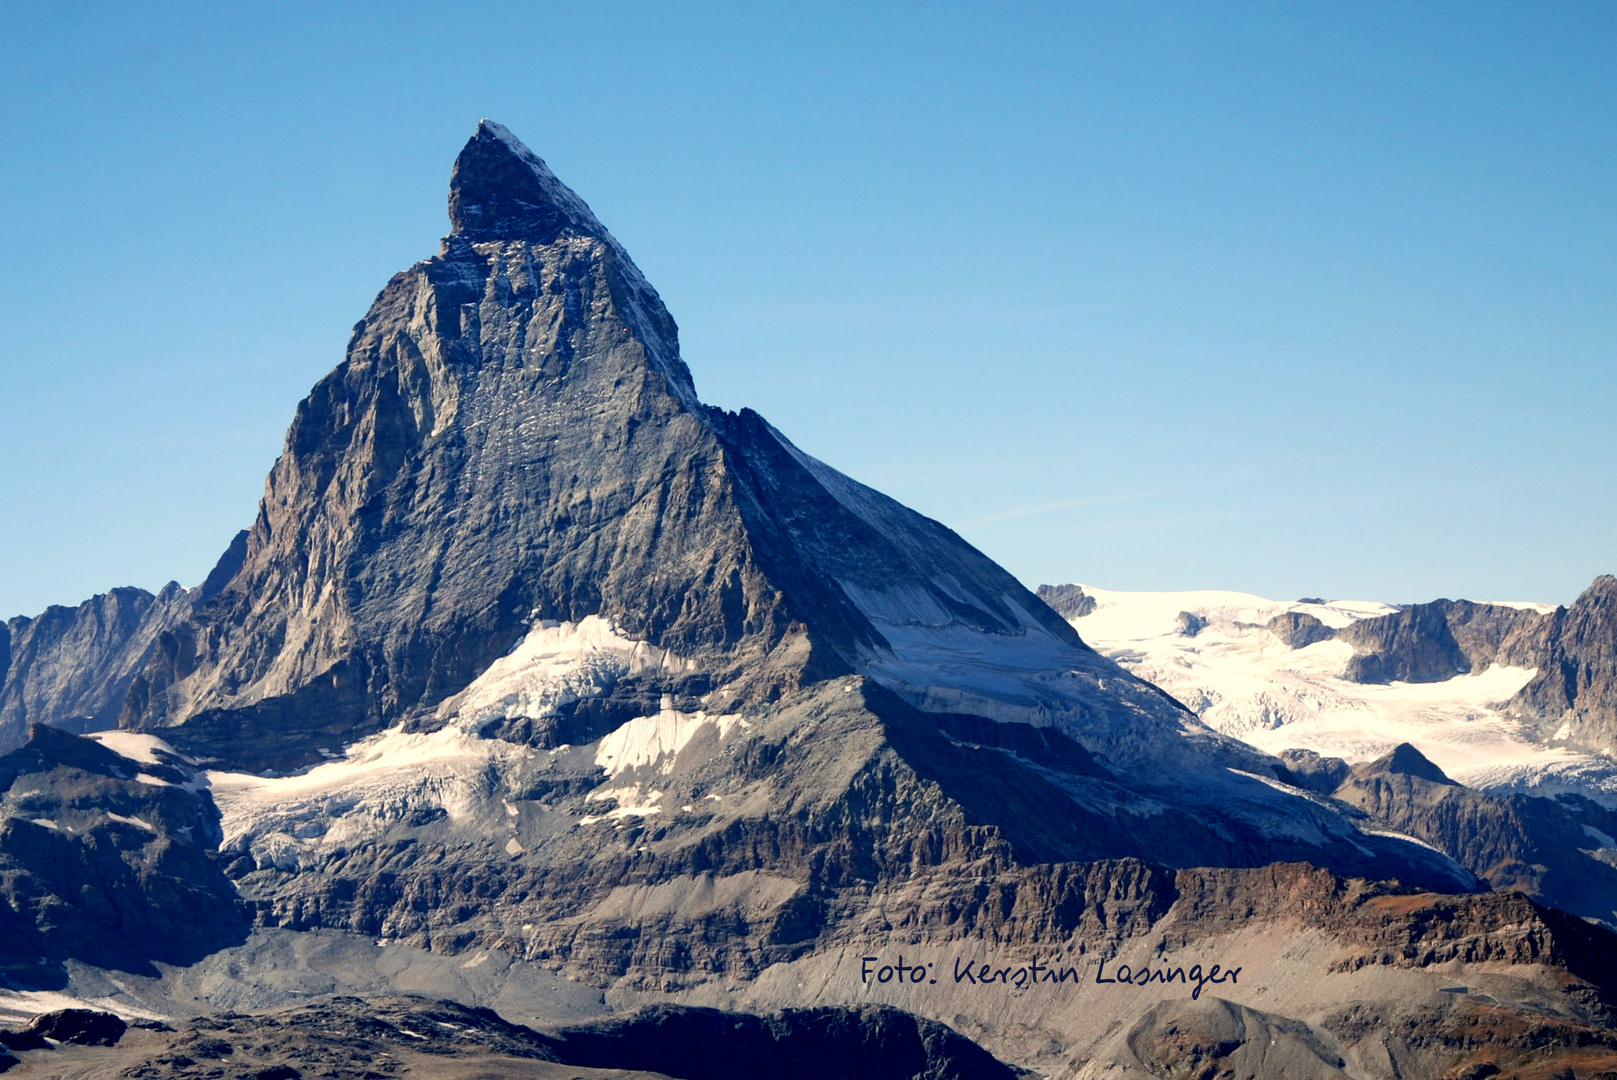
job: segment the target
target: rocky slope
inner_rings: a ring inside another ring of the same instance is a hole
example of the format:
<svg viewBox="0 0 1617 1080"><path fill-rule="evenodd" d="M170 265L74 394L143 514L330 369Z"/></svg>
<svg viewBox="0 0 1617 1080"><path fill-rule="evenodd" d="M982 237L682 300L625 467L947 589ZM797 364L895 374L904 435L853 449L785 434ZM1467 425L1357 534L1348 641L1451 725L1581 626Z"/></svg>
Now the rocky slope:
<svg viewBox="0 0 1617 1080"><path fill-rule="evenodd" d="M1537 675L1511 702L1513 712L1536 723L1543 737L1617 757L1617 577L1601 576L1568 608L1557 610L1548 628Z"/></svg>
<svg viewBox="0 0 1617 1080"><path fill-rule="evenodd" d="M1494 888L1518 890L1542 902L1612 927L1617 921L1617 812L1574 794L1546 799L1514 793L1499 797L1458 785L1407 743L1382 758L1351 768L1330 793L1336 799L1362 810L1383 827L1417 837L1442 850Z"/></svg>
<svg viewBox="0 0 1617 1080"><path fill-rule="evenodd" d="M123 701L124 727L177 729L168 738L240 766L295 768L401 719L426 715L518 644L533 621L599 617L645 648L619 691L629 712L665 694L688 706L721 689L732 706L767 702L808 682L861 670L913 697L1042 717L1085 710L1091 731L1181 727L1177 708L1089 652L1065 622L954 533L807 457L754 413L727 414L701 406L678 350L675 327L655 292L585 205L503 128L485 123L458 158L450 187L451 232L439 255L393 278L354 332L346 360L301 404L234 573L172 629ZM979 692L983 680L1004 682L1008 673L1023 685L1013 694ZM947 671L964 644L982 655Z"/></svg>
<svg viewBox="0 0 1617 1080"><path fill-rule="evenodd" d="M0 751L11 749L25 742L30 724L40 723L77 731L104 730L115 726L128 687L152 656L162 633L181 619L199 590L184 590L172 582L157 595L135 588L119 588L96 596L73 609L54 605L36 618L19 617L0 624Z"/></svg>
<svg viewBox="0 0 1617 1080"><path fill-rule="evenodd" d="M812 1080L827 1074L859 1080L1014 1080L1018 1073L941 1024L882 1007L790 1010L764 1017L699 1008L661 1006L612 1020L542 1032L509 1022L488 1010L416 998L392 996L366 1000L349 997L262 1014L227 1013L194 1017L179 1025L148 1021L131 1028L115 1015L89 1010L63 1010L37 1016L19 1032L0 1031L0 1073L21 1064L22 1075L121 1078L222 1078L237 1080L300 1080L317 1076L345 1080L400 1076L494 1080L655 1080L659 1076L703 1080L763 1074L785 1080Z"/></svg>
<svg viewBox="0 0 1617 1080"><path fill-rule="evenodd" d="M1058 614L946 528L827 468L752 413L727 414L700 404L662 302L586 206L503 128L485 122L459 156L450 187L451 232L439 254L394 277L355 330L344 362L300 405L254 524L156 636L120 705L123 729L87 740L41 730L19 760L5 827L56 846L1 873L20 933L57 941L52 912L89 910L95 882L50 878L55 867L86 865L149 913L157 942L176 903L225 936L195 941L272 1006L307 991L306 973L261 969L250 961L266 937L350 934L377 969L403 949L466 957L452 971L521 964L593 989L619 1013L649 1001L770 1014L786 1006L886 1004L951 1026L1019 1065L1163 1076L1189 1059L1269 1076L1351 1067L1366 1075L1434 1077L1453 1064L1472 1014L1441 991L1454 978L1477 982L1508 1018L1535 1017L1553 1048L1587 1044L1612 1015L1611 936L1519 896L1490 893L1453 857L1315 789L1293 766L1209 729L1177 700L1090 649ZM41 953L66 990L132 1003L161 999L184 974L111 979L84 966L124 962L93 926L86 940L107 956ZM836 1030L915 1052L950 1038L885 1013ZM730 1020L722 1052L767 1051L775 1027ZM1210 648L1224 629L1187 610L1174 639ZM1177 962L1178 982L1105 981ZM1380 1023L1406 1032L1395 1046L1373 1034Z"/></svg>
<svg viewBox="0 0 1617 1080"><path fill-rule="evenodd" d="M185 763L122 740L135 757L125 757L92 740L36 724L27 745L0 758L0 972L12 985L51 986L64 982L63 962L73 960L132 971L152 971L152 960L181 965L245 938L248 924L234 890L213 858L221 838L218 810Z"/></svg>
<svg viewBox="0 0 1617 1080"><path fill-rule="evenodd" d="M1551 616L1532 609L1443 599L1431 602L1409 605L1392 614L1360 620L1338 631L1336 636L1356 647L1343 677L1364 683L1435 682L1485 669L1494 664L1522 667L1539 667Z"/></svg>

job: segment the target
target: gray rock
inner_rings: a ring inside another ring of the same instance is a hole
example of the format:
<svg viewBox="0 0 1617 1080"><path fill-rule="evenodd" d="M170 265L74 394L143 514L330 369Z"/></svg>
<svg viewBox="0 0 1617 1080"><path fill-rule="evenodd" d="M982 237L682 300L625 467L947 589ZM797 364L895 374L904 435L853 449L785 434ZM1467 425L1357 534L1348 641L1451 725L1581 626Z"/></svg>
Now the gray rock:
<svg viewBox="0 0 1617 1080"><path fill-rule="evenodd" d="M1336 632L1314 616L1300 612L1283 612L1269 621L1265 626L1292 649L1300 649L1321 641L1331 640Z"/></svg>
<svg viewBox="0 0 1617 1080"><path fill-rule="evenodd" d="M1352 772L1352 767L1343 759L1327 757L1306 749L1286 749L1279 754L1286 770L1281 779L1298 787L1324 795L1333 794Z"/></svg>
<svg viewBox="0 0 1617 1080"><path fill-rule="evenodd" d="M1081 586L1074 584L1062 584L1060 585L1040 585L1037 590L1037 596L1064 618L1071 620L1086 616L1095 610L1096 602L1094 598L1085 593Z"/></svg>
<svg viewBox="0 0 1617 1080"><path fill-rule="evenodd" d="M355 329L345 362L300 405L256 522L188 616L168 634L125 698L122 723L149 730L184 725L173 739L242 768L296 768L398 719L427 712L509 651L533 620L604 616L625 634L676 654L681 662L637 687L638 696L695 698L726 685L735 704L768 702L810 681L845 674L886 640L852 596L894 596L987 634L1021 635L1025 620L1074 651L1089 653L1068 625L954 533L806 457L754 413L727 414L701 405L678 351L676 328L655 292L585 205L501 127L485 123L457 160L449 194L453 230L439 255L395 277Z"/></svg>
<svg viewBox="0 0 1617 1080"><path fill-rule="evenodd" d="M1534 666L1539 659L1551 617L1528 609L1443 599L1409 606L1393 614L1362 620L1336 631L1334 636L1356 647L1343 677L1356 682L1369 683L1441 681L1499 664Z"/></svg>
<svg viewBox="0 0 1617 1080"><path fill-rule="evenodd" d="M1559 609L1548 618L1538 675L1510 702L1512 711L1537 724L1542 737L1563 739L1569 744L1609 755L1617 745L1617 577L1604 575L1596 579L1569 608Z"/></svg>
<svg viewBox="0 0 1617 1080"><path fill-rule="evenodd" d="M221 838L218 810L184 763L137 763L110 751L96 741L36 724L27 745L0 758L0 967L15 984L59 986L62 961L71 959L122 970L152 972L151 962L186 963L243 939L248 928L234 890L212 858Z"/></svg>
<svg viewBox="0 0 1617 1080"><path fill-rule="evenodd" d="M96 596L74 608L54 606L35 618L15 617L0 627L0 752L23 744L31 724L40 723L82 732L114 728L127 688L157 647L158 638L187 611L192 595L172 582L156 595L137 588L119 588Z"/></svg>
<svg viewBox="0 0 1617 1080"><path fill-rule="evenodd" d="M1156 1005L1137 1021L1127 1036L1127 1044L1134 1057L1153 1077L1239 1077L1245 1080L1346 1080L1345 1058L1327 1037L1300 1021L1274 1015L1216 997L1202 996L1195 1000L1168 1000Z"/></svg>
<svg viewBox="0 0 1617 1080"><path fill-rule="evenodd" d="M1518 890L1540 901L1606 925L1617 925L1617 868L1608 861L1612 851L1601 838L1617 835L1617 812L1575 795L1551 799L1515 794L1499 797L1458 785L1408 743L1379 759L1355 767L1332 794L1336 799L1362 811L1384 828L1418 837L1445 852L1493 888Z"/></svg>

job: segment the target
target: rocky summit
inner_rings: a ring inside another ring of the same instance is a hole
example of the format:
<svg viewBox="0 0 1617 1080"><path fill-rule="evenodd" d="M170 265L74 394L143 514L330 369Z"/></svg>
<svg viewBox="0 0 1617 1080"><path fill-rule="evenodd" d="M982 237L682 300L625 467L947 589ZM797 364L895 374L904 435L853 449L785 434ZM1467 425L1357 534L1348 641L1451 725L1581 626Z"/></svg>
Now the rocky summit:
<svg viewBox="0 0 1617 1080"><path fill-rule="evenodd" d="M839 1046L847 1075L1193 1075L1426 1077L1597 1057L1617 1008L1614 936L1539 900L1577 895L1574 860L1533 877L1500 868L1537 841L1607 820L1595 810L1547 821L1447 794L1446 776L1407 754L1364 768L1277 758L1209 728L1179 701L1086 646L1067 619L951 531L824 465L755 414L702 405L662 300L587 206L506 129L485 120L455 161L440 253L393 277L355 328L343 362L300 403L255 519L198 589L108 597L8 631L0 709L13 708L7 755L0 874L19 946L6 958L13 985L76 995L164 1023L205 1012L176 1039L137 1035L175 1076L210 1054L261 1070L313 1068L265 1057L277 1039L333 1069L369 1069L307 1032L352 1025L379 1073L408 1072L470 1030L467 1053L697 1077L725 1055L772 1071ZM1481 640L1538 641L1542 621L1450 609L1363 632L1383 675L1475 664ZM1521 822L1512 846L1450 852L1429 840L1470 819ZM362 1005L404 992L454 1000L451 1005L388 1005L385 1025ZM1048 595L1072 618L1094 609L1073 586ZM171 942L171 928L204 911L209 933ZM1538 901L1489 886L1545 879Z"/></svg>

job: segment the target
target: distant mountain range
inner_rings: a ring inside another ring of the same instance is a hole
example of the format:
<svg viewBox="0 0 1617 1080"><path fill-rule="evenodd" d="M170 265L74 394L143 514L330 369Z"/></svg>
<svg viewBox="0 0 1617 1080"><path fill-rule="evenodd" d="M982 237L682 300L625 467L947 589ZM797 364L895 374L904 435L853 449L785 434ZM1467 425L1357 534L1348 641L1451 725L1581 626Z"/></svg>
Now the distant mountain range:
<svg viewBox="0 0 1617 1080"><path fill-rule="evenodd" d="M1514 888L1608 926L1617 923L1617 762L1603 752L1579 752L1573 731L1597 732L1611 708L1600 674L1610 669L1609 638L1573 631L1609 613L1617 580L1602 576L1570 608L1444 600L1404 606L1318 599L1284 602L1227 592L1126 593L1079 585L1041 586L1040 594L1066 612L1073 625L1105 654L1175 695L1211 726L1283 757L1302 786L1364 810L1384 827L1430 842L1497 889ZM1537 703L1547 686L1571 686L1575 713L1541 710Z"/></svg>
<svg viewBox="0 0 1617 1080"><path fill-rule="evenodd" d="M1536 864L1548 846L1617 834L1604 803L1467 789L1412 746L1350 764L1315 754L1277 754L1252 732L1300 717L1146 662L1174 651L1089 633L1127 605L1074 585L1036 596L947 528L828 468L756 415L702 405L659 296L585 204L502 126L484 121L455 161L440 253L392 277L354 331L344 360L298 407L256 517L196 589L123 590L7 624L0 641L0 949L6 1009L62 994L137 1016L177 1017L201 1003L235 1039L320 1061L313 1030L356 1022L343 990L449 998L549 1030L537 1043L486 1020L473 1051L580 1065L608 1030L663 1031L668 1055L588 1060L691 1077L727 1054L771 1069L786 1045L883 1047L885 1076L1006 1075L1004 1063L1052 1075L1443 1076L1580 1064L1617 1049L1617 937L1579 916L1609 920L1604 839ZM1446 602L1402 610L1283 604L1247 625L1191 605L1173 612L1172 639L1258 652L1331 664L1341 684L1515 680L1515 730L1598 751L1611 726L1612 578L1563 611ZM225 1000L315 1012L219 1014Z"/></svg>

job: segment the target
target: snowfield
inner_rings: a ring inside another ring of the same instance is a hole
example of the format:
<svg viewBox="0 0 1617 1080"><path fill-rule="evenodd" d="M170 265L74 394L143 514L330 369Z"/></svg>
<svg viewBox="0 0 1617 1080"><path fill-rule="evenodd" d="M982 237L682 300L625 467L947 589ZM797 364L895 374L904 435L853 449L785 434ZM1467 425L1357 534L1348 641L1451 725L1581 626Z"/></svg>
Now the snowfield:
<svg viewBox="0 0 1617 1080"><path fill-rule="evenodd" d="M1517 791L1541 795L1575 791L1617 806L1617 762L1533 742L1499 707L1535 676L1535 669L1496 666L1441 682L1365 685L1340 678L1354 649L1343 641L1323 641L1295 651L1264 626L1284 611L1309 614L1334 629L1397 610L1393 605L1367 601L1285 602L1242 593L1217 591L1127 592L1080 586L1097 604L1088 615L1069 620L1088 644L1181 700L1213 728L1272 754L1295 747L1355 762L1371 760L1408 741L1458 782L1497 793ZM1206 621L1193 637L1181 630L1181 612ZM1548 604L1512 603L1520 607L1550 612Z"/></svg>

